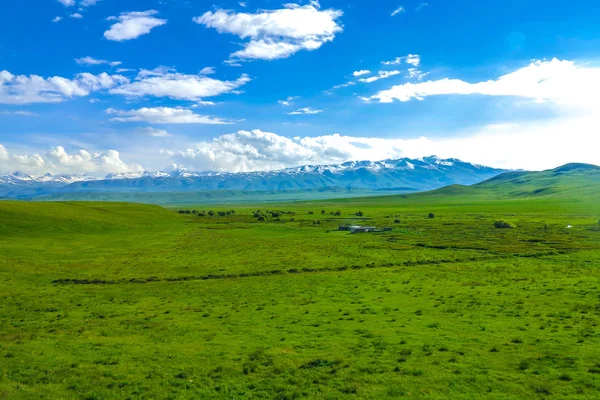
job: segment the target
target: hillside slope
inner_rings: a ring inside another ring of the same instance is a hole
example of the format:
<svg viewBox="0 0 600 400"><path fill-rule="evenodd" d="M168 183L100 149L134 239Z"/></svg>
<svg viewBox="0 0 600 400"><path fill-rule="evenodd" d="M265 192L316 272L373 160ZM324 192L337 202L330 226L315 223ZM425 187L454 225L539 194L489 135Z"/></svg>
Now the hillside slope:
<svg viewBox="0 0 600 400"><path fill-rule="evenodd" d="M563 198L594 201L600 197L600 166L573 163L549 170L537 172L525 172L519 171L507 172L471 186L453 185L429 192L407 195L412 198L440 198L467 197L471 199L483 199L487 198L502 199L533 198Z"/></svg>

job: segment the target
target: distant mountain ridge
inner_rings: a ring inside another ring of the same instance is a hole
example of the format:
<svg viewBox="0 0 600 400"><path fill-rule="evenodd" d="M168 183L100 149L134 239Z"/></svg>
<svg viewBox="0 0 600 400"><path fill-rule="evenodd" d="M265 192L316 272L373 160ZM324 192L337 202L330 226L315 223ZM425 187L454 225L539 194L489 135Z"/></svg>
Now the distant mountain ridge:
<svg viewBox="0 0 600 400"><path fill-rule="evenodd" d="M465 162L454 158L444 159L434 156L417 159L402 158L379 161L351 161L340 164L324 165L308 165L273 171L264 171L237 173L208 171L198 172L184 170L114 174L110 174L103 178L97 178L85 175L81 176L64 174L55 176L50 174L36 177L17 172L0 177L0 197L9 198L26 198L61 193L91 192L96 193L140 193L226 190L264 191L305 190L329 187L378 190L392 190L408 192L430 190L453 184L471 185L493 177L505 171L503 170Z"/></svg>

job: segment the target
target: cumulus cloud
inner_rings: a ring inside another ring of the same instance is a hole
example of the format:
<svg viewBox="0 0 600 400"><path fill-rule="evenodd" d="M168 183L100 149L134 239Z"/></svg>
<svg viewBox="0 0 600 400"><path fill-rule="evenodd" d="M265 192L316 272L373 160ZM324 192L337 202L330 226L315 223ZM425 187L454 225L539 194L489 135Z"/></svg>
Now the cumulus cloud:
<svg viewBox="0 0 600 400"><path fill-rule="evenodd" d="M123 63L119 61L111 61L95 59L91 57L84 57L82 58L75 59L76 63L80 65L105 65L103 64L109 65L112 67L120 66Z"/></svg>
<svg viewBox="0 0 600 400"><path fill-rule="evenodd" d="M58 2L67 7L71 7L71 6L75 5L75 0L57 0Z"/></svg>
<svg viewBox="0 0 600 400"><path fill-rule="evenodd" d="M120 84L128 82L128 79L120 75L110 75L103 73L96 75L88 73L83 73L76 75L74 79L69 79L57 76L46 78L36 75L14 75L4 69L0 74L0 104L14 104L47 103L60 102L75 97L81 97L89 95L91 92L103 89L108 89Z"/></svg>
<svg viewBox="0 0 600 400"><path fill-rule="evenodd" d="M145 107L135 110L119 110L111 108L107 109L106 113L114 116L110 121L125 122L137 122L141 121L156 124L211 124L215 125L220 124L228 124L232 123L221 119L203 115L196 114L192 110L183 108L158 107L150 108Z"/></svg>
<svg viewBox="0 0 600 400"><path fill-rule="evenodd" d="M79 13L72 13L74 14L70 14L69 17L75 19L81 19L84 17Z"/></svg>
<svg viewBox="0 0 600 400"><path fill-rule="evenodd" d="M322 111L324 110L314 109L310 107L304 107L288 113L286 114L291 115L299 115L316 114L324 112Z"/></svg>
<svg viewBox="0 0 600 400"><path fill-rule="evenodd" d="M16 171L21 171L29 174L40 175L47 173L60 174L80 174L103 175L109 173L136 172L144 170L141 166L136 164L128 164L121 160L119 152L115 150L108 150L101 152L90 152L86 150L79 150L73 153L68 153L63 146L59 146L55 147L42 154L37 153L29 154L11 154L4 146L0 145L0 158L3 162L0 165L0 173L4 174Z"/></svg>
<svg viewBox="0 0 600 400"><path fill-rule="evenodd" d="M110 27L110 29L104 32L104 37L109 40L114 41L124 41L134 39L146 34L150 33L151 30L167 23L167 20L157 18L153 16L159 13L155 10L148 10L150 11L138 12L126 12L117 17L110 17L106 20L113 21L118 21Z"/></svg>
<svg viewBox="0 0 600 400"><path fill-rule="evenodd" d="M435 154L443 158L458 158L469 162L501 168L515 169L520 168L536 170L553 168L573 161L600 164L600 157L595 146L582 146L581 143L594 143L600 118L595 116L585 120L569 120L538 122L523 124L500 124L483 126L468 134L463 132L446 138L436 138L418 137L397 139L391 138L355 137L335 134L312 137L300 137L290 138L257 129L250 131L242 131L217 137L211 141L200 142L195 146L186 150L165 152L171 162L181 167L199 170L222 170L236 172L277 169L310 164L334 164L347 161L395 159L404 157L418 158ZM568 136L563 132L571 132Z"/></svg>
<svg viewBox="0 0 600 400"><path fill-rule="evenodd" d="M384 79L400 74L400 71L396 70L392 70L394 71L380 71L379 70L378 75L367 78L363 78L359 79L359 82L367 83L371 83L381 79Z"/></svg>
<svg viewBox="0 0 600 400"><path fill-rule="evenodd" d="M453 95L509 96L525 98L540 102L548 101L556 104L583 107L588 108L597 105L600 98L600 68L583 66L578 65L571 61L563 61L555 59L549 61L535 61L524 67L493 80L471 83L458 79L451 79L447 78L417 83L408 83L394 86L389 89L381 91L368 99L386 103L396 100L404 102L414 99L422 100L428 96Z"/></svg>
<svg viewBox="0 0 600 400"><path fill-rule="evenodd" d="M251 80L246 74L242 74L239 78L233 81L223 81L202 75L189 75L178 73L173 70L165 68L158 68L153 70L143 70L139 72L135 80L132 82L121 85L111 90L110 93L138 97L146 96L165 97L182 100L191 100L198 101L205 97L212 97L227 93L236 92L234 91Z"/></svg>
<svg viewBox="0 0 600 400"><path fill-rule="evenodd" d="M285 4L284 8L275 10L262 10L254 14L244 13L237 13L225 10L210 11L192 20L197 23L216 30L221 33L227 33L236 35L243 39L250 39L245 43L244 49L231 53L229 61L234 64L244 60L271 60L288 57L301 50L315 50L319 48L325 43L334 40L336 33L341 32L342 28L336 21L343 15L342 11L333 9L321 10L318 2L312 1L309 5Z"/></svg>
<svg viewBox="0 0 600 400"><path fill-rule="evenodd" d="M358 70L360 71L355 71L353 72L353 76L356 77L368 74L372 73L371 72L370 70Z"/></svg>
<svg viewBox="0 0 600 400"><path fill-rule="evenodd" d="M59 16L57 16L51 21L55 23L56 23L62 20L63 18Z"/></svg>
<svg viewBox="0 0 600 400"><path fill-rule="evenodd" d="M404 13L405 12L405 8L402 6L400 6L394 10L391 14L392 17L395 16L400 13Z"/></svg>

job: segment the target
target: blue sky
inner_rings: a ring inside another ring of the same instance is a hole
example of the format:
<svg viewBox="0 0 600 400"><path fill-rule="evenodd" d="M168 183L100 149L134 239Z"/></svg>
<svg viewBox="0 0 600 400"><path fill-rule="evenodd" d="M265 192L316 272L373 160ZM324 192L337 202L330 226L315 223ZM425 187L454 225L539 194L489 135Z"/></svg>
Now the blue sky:
<svg viewBox="0 0 600 400"><path fill-rule="evenodd" d="M307 1L289 5L278 1L98 0L23 0L6 3L0 16L0 174L12 171L97 174L178 168L239 171L279 168L297 165L436 154L499 167L541 169L572 161L600 163L597 150L599 121L600 69L597 63L600 50L600 5L593 1L527 1L477 2L470 0L386 1L374 2Z"/></svg>

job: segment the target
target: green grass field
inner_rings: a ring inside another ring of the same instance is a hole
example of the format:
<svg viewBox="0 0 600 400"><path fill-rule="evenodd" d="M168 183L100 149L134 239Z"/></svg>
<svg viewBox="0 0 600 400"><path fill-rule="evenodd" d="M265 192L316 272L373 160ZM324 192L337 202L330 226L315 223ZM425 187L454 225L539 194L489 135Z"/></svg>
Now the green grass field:
<svg viewBox="0 0 600 400"><path fill-rule="evenodd" d="M559 190L525 195L494 196L492 189L448 188L427 194L259 205L189 206L199 212L236 210L231 216L198 216L156 206L119 203L44 203L0 202L0 398L7 399L311 399L362 398L505 399L542 398L597 399L600 392L600 191L588 184L571 191L563 179ZM353 223L393 227L393 232L360 234L337 231L339 225ZM277 210L282 215L258 222L253 213ZM496 229L493 222L503 219L517 226L513 229ZM495 186L505 194L510 184L502 180ZM532 192L541 185L529 182Z"/></svg>

